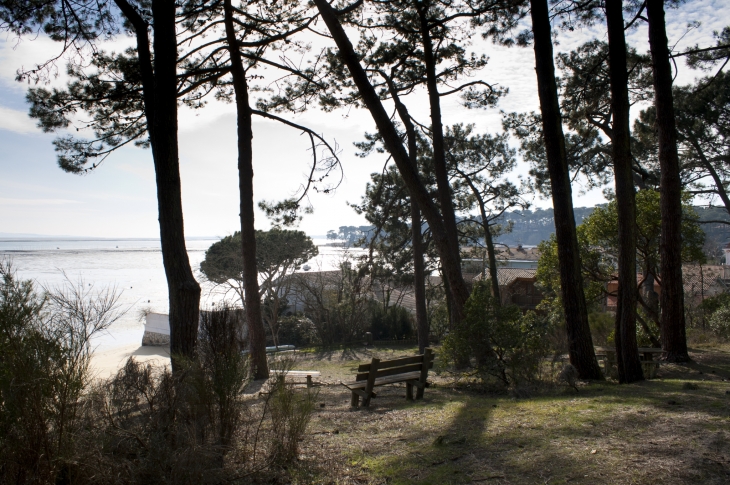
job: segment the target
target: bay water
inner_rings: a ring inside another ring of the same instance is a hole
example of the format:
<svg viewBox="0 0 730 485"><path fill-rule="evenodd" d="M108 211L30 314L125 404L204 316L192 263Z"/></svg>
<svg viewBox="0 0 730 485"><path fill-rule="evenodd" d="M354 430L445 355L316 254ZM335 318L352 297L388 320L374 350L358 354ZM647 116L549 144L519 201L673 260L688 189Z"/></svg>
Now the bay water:
<svg viewBox="0 0 730 485"><path fill-rule="evenodd" d="M125 314L106 332L94 340L95 352L103 352L115 348L141 342L144 329L142 315L144 311L168 313L168 294L159 239L27 238L0 238L0 259L10 260L20 278L33 280L39 290L56 288L65 284L82 285L93 293L111 287L119 294L119 307ZM215 237L186 239L188 255L195 276L202 286L201 307L208 308L224 299L233 300L233 296L205 281L199 270L207 249L220 238ZM318 238L314 240L321 254L306 264L313 271L334 270L348 251L339 247L328 246L325 238Z"/></svg>

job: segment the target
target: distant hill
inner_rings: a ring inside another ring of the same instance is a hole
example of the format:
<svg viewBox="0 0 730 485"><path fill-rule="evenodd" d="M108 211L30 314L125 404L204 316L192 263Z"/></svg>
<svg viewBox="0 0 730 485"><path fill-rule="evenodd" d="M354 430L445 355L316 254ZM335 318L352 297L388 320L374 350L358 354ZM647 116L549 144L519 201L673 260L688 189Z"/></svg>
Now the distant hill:
<svg viewBox="0 0 730 485"><path fill-rule="evenodd" d="M549 238L554 231L554 221L553 208L545 209L529 210L508 212L501 218L501 222L512 221L514 225L511 233L504 234L497 238L497 242L513 246L518 244L529 245L536 245ZM730 242L730 225L719 222L701 224L706 234L706 249L712 251ZM695 208L701 221L730 221L730 216L724 208L696 206ZM592 213L594 207L579 207L574 209L576 224L579 224Z"/></svg>
<svg viewBox="0 0 730 485"><path fill-rule="evenodd" d="M552 207L547 209L526 210L507 212L497 221L504 224L510 221L514 224L512 232L502 235L497 238L497 242L512 246L521 245L536 245L549 238L554 231L554 215ZM580 224L587 217L592 213L594 207L578 207L574 209L576 224Z"/></svg>
<svg viewBox="0 0 730 485"><path fill-rule="evenodd" d="M75 236L61 235L44 235L40 234L20 233L10 233L0 232L0 238L5 239L31 238L41 239L39 238L47 239L70 238Z"/></svg>

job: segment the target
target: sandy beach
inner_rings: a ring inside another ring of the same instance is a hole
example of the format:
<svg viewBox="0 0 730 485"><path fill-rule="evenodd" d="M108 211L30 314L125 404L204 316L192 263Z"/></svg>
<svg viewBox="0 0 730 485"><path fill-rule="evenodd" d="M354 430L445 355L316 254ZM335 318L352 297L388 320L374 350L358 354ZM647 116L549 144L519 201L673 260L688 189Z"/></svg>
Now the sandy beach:
<svg viewBox="0 0 730 485"><path fill-rule="evenodd" d="M169 347L143 346L137 343L126 344L116 347L94 352L92 358L91 369L92 375L100 379L105 379L110 377L116 373L126 362L128 358L133 356L138 362L169 366L170 362Z"/></svg>

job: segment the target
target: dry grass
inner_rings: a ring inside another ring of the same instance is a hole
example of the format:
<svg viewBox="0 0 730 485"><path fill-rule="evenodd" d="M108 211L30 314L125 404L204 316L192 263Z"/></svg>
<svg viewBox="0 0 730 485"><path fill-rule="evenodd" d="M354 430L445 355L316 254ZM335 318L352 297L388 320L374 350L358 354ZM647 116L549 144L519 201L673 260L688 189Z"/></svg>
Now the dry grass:
<svg viewBox="0 0 730 485"><path fill-rule="evenodd" d="M450 387L447 378L434 375L435 386L426 390L424 401L406 402L404 385L385 386L367 409L352 410L349 406L350 395L338 381L351 379L358 364L369 361L374 355L384 359L416 353L414 348L373 350L353 349L315 353L301 353L296 368L321 370L323 383L311 425L302 444L298 466L285 471L287 483L380 484L422 483L551 484L562 483L651 484L727 484L730 478L730 348L701 349L691 353L696 362L687 366L663 365L656 380L621 386L611 382L581 384L578 391L559 387L535 393L529 398L516 399L507 394L481 394Z"/></svg>

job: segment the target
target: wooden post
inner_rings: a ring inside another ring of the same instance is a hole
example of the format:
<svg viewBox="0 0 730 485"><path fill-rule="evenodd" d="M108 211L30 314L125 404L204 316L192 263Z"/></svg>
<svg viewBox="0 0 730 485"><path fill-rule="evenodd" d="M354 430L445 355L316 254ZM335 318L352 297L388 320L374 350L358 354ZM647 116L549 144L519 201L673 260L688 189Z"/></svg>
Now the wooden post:
<svg viewBox="0 0 730 485"><path fill-rule="evenodd" d="M406 382L407 395L406 396L407 400L412 401L413 399L413 384L409 383L411 382Z"/></svg>
<svg viewBox="0 0 730 485"><path fill-rule="evenodd" d="M371 362L370 370L369 370L367 382L365 390L366 394L365 398L363 400L363 405L367 407L370 403L374 386L376 375L380 361L381 359L373 358Z"/></svg>
<svg viewBox="0 0 730 485"><path fill-rule="evenodd" d="M359 395L355 392L353 390L351 398L351 406L357 408L359 405Z"/></svg>
<svg viewBox="0 0 730 485"><path fill-rule="evenodd" d="M416 393L416 399L422 399L424 395L424 392L427 380L428 372L431 360L432 351L430 348L426 348L423 355L423 359L420 378L419 379L421 386L418 386Z"/></svg>

